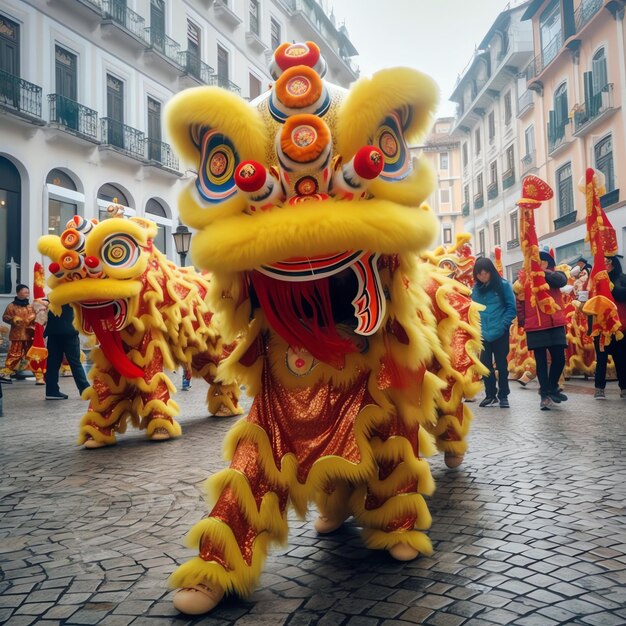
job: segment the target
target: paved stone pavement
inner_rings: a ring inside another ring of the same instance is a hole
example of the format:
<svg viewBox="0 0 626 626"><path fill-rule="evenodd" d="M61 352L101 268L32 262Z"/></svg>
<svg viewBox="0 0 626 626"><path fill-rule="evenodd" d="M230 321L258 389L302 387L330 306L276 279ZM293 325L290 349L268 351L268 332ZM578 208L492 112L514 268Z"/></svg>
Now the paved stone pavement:
<svg viewBox="0 0 626 626"><path fill-rule="evenodd" d="M626 400L620 400L615 383L609 384L607 402L593 401L591 381L569 381L570 401L550 412L539 411L536 389L512 389L510 410L473 406L476 414L467 461L457 470L446 470L441 456L431 459L437 490L431 498L433 555L407 563L394 562L387 554L364 549L357 527L350 523L331 536L317 537L311 522L292 519L288 548L271 551L258 589L248 600L227 599L211 616L193 619L175 614L165 582L175 566L194 554L183 545L183 534L207 512L201 497L201 482L224 465L220 444L233 419L205 418L203 383L195 382L191 392L178 394L184 437L166 443L150 443L136 430L120 436L118 446L90 452L75 446L78 422L84 408L71 379L61 379L70 401L44 402L43 389L26 380L5 387L5 417L0 420L1 463L0 504L0 622L16 626L42 624L164 625L168 624L330 626L478 626L494 624L529 626L576 624L591 626L626 624Z"/></svg>

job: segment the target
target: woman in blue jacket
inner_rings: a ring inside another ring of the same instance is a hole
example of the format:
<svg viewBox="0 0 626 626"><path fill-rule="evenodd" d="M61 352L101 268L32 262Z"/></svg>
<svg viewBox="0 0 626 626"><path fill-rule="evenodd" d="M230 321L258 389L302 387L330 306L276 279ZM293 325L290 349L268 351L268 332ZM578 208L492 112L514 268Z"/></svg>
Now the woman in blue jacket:
<svg viewBox="0 0 626 626"><path fill-rule="evenodd" d="M475 283L472 293L472 299L486 307L480 313L482 331L483 349L480 358L483 365L488 368L489 374L483 378L486 396L478 406L483 407L498 404L502 408L509 408L508 397L509 393L507 356L509 351L509 331L511 323L516 316L516 307L514 294L510 283L500 277L491 259L481 257L476 260L473 272ZM497 378L494 369L494 362L498 373Z"/></svg>

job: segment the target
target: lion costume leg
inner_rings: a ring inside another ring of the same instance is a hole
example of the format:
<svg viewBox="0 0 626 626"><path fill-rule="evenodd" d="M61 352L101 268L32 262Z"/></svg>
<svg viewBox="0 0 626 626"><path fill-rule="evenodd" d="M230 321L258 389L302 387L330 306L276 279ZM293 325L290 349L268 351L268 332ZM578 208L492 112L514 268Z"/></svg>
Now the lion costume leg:
<svg viewBox="0 0 626 626"><path fill-rule="evenodd" d="M352 513L350 506L349 501L354 489L349 483L340 480L336 480L318 493L315 498L315 502L319 513L318 517L314 524L315 529L318 533L323 534L330 533L338 529L343 523Z"/></svg>
<svg viewBox="0 0 626 626"><path fill-rule="evenodd" d="M289 494L287 486L278 484L275 477L268 476L258 443L249 438L240 438L236 446L231 466L210 479L209 488L218 495L216 503L208 517L194 526L188 538L188 545L198 547L199 555L181 566L173 573L170 582L174 587L183 588L175 595L174 604L180 611L192 614L204 613L215 607L225 592L245 596L257 585L270 542L285 543L287 536L286 508ZM262 439L267 442L267 434L260 433Z"/></svg>
<svg viewBox="0 0 626 626"><path fill-rule="evenodd" d="M420 456L421 440L429 435L417 424L410 429L398 420L391 431L371 441L378 468L377 475L355 491L350 500L351 507L357 521L363 528L363 539L368 548L388 550L393 557L399 560L411 560L420 554L432 554L431 541L423 531L429 528L432 520L424 496L434 492L434 484L428 462ZM431 447L424 440L425 448Z"/></svg>
<svg viewBox="0 0 626 626"><path fill-rule="evenodd" d="M239 387L236 383L227 384L215 381L218 362L209 355L202 354L194 357L192 361L192 372L201 377L209 384L209 389L207 393L207 403L210 414L221 417L233 416L242 414L243 410L239 405L239 398L240 394Z"/></svg>

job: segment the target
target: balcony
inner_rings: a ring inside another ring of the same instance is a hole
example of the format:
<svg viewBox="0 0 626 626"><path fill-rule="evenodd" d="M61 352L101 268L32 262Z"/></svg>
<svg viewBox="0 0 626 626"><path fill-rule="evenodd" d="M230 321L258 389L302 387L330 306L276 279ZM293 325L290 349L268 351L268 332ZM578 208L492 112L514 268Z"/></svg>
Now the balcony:
<svg viewBox="0 0 626 626"><path fill-rule="evenodd" d="M246 31L246 41L248 45L252 48L258 53L262 53L267 50L267 46L260 37L258 33L252 30Z"/></svg>
<svg viewBox="0 0 626 626"><path fill-rule="evenodd" d="M517 119L521 118L527 113L531 111L534 107L534 96L533 91L527 90L518 98L518 108Z"/></svg>
<svg viewBox="0 0 626 626"><path fill-rule="evenodd" d="M575 21L576 33L580 32L583 28L603 6L603 0L583 0L579 7L575 13Z"/></svg>
<svg viewBox="0 0 626 626"><path fill-rule="evenodd" d="M230 30L234 30L242 23L242 19L238 16L230 9L226 0L215 0L214 7L214 11L216 18L229 28Z"/></svg>
<svg viewBox="0 0 626 626"><path fill-rule="evenodd" d="M497 197L499 193L497 181L494 181L487 186L487 196L489 200L493 200Z"/></svg>
<svg viewBox="0 0 626 626"><path fill-rule="evenodd" d="M114 38L121 43L137 48L143 48L149 44L145 38L145 19L127 7L125 0L102 0L103 14L102 30L104 35Z"/></svg>
<svg viewBox="0 0 626 626"><path fill-rule="evenodd" d="M208 84L213 86L217 86L235 93L238 95L241 95L241 91L240 87L235 84L227 78L216 74L214 74L209 77Z"/></svg>
<svg viewBox="0 0 626 626"><path fill-rule="evenodd" d="M0 70L0 106L1 108L33 122L42 125L46 123L41 119L42 111L42 89L38 86L10 73Z"/></svg>
<svg viewBox="0 0 626 626"><path fill-rule="evenodd" d="M144 133L121 122L108 117L101 119L101 140L102 144L99 149L108 148L112 148L138 160L144 161L145 140Z"/></svg>
<svg viewBox="0 0 626 626"><path fill-rule="evenodd" d="M613 83L609 83L598 93L594 94L590 99L575 109L574 114L574 136L584 136L600 123L599 122L615 110L613 103L613 95L614 87Z"/></svg>
<svg viewBox="0 0 626 626"><path fill-rule="evenodd" d="M151 164L155 164L164 168L179 173L179 160L175 155L170 145L159 140L151 138L145 138L147 157Z"/></svg>
<svg viewBox="0 0 626 626"><path fill-rule="evenodd" d="M569 212L561 216L553 221L554 225L554 230L556 231L565 227L575 222L577 217L577 211L574 209Z"/></svg>
<svg viewBox="0 0 626 626"><path fill-rule="evenodd" d="M619 190L621 189L617 188L599 197L601 208L607 208L619 202Z"/></svg>
<svg viewBox="0 0 626 626"><path fill-rule="evenodd" d="M474 210L479 210L483 208L484 204L484 197L482 192L477 194L473 197Z"/></svg>
<svg viewBox="0 0 626 626"><path fill-rule="evenodd" d="M543 51L533 59L526 69L526 79L528 84L532 83L534 79L537 79L541 74L554 59L556 59L563 45L563 36L561 31L541 50Z"/></svg>
<svg viewBox="0 0 626 626"><path fill-rule="evenodd" d="M156 58L161 59L165 64L179 72L180 70L180 44L169 37L160 29L150 27L145 29L145 38L149 42L150 50L145 53L152 52Z"/></svg>
<svg viewBox="0 0 626 626"><path fill-rule="evenodd" d="M566 122L558 125L552 125L549 121L547 126L548 146L548 153L550 156L554 156L572 142L572 124L567 120Z"/></svg>
<svg viewBox="0 0 626 626"><path fill-rule="evenodd" d="M533 151L525 155L521 160L521 175L524 176L532 170L536 168L536 151Z"/></svg>
<svg viewBox="0 0 626 626"><path fill-rule="evenodd" d="M462 206L462 208L461 212L463 217L468 217L470 213L470 207L469 202L465 202Z"/></svg>
<svg viewBox="0 0 626 626"><path fill-rule="evenodd" d="M203 62L200 58L190 51L181 51L179 57L179 64L183 69L184 75L189 77L202 84L209 84L210 78L214 71L210 66Z"/></svg>
<svg viewBox="0 0 626 626"><path fill-rule="evenodd" d="M97 112L75 101L58 94L49 94L48 99L50 110L50 122L57 125L66 131L70 131L91 141L97 141L98 123L98 116Z"/></svg>
<svg viewBox="0 0 626 626"><path fill-rule="evenodd" d="M520 244L519 237L516 237L512 239L507 241L507 250L511 250L516 248L520 246Z"/></svg>
<svg viewBox="0 0 626 626"><path fill-rule="evenodd" d="M503 173L502 178L502 189L505 190L513 186L515 182L515 174L514 169L509 169Z"/></svg>

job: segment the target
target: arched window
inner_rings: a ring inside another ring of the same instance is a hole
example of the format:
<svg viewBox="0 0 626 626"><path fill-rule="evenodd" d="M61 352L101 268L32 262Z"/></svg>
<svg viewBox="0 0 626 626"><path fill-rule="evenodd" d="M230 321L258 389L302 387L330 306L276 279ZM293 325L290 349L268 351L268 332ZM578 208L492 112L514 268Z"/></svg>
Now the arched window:
<svg viewBox="0 0 626 626"><path fill-rule="evenodd" d="M147 217L158 224L158 233L154 240L154 243L158 250L166 255L170 248L169 243L171 238L172 228L172 221L168 214L167 210L163 206L158 200L152 198L147 201L145 212Z"/></svg>
<svg viewBox="0 0 626 626"><path fill-rule="evenodd" d="M569 121L568 96L567 87L567 83L563 82L557 89L554 94L554 116L556 137L559 138L564 135L564 127Z"/></svg>
<svg viewBox="0 0 626 626"><path fill-rule="evenodd" d="M99 213L98 218L101 221L108 218L109 216L107 209L111 204L115 203L124 207L126 217L130 217L135 215L136 211L130 207L130 202L125 192L119 187L111 183L106 183L100 187L97 196L97 201Z"/></svg>
<svg viewBox="0 0 626 626"><path fill-rule="evenodd" d="M78 214L79 201L82 207L84 200L83 194L79 193L75 182L68 174L59 169L53 169L48 174L46 180L48 196L48 234L53 234L60 235L65 229L66 224L74 215Z"/></svg>
<svg viewBox="0 0 626 626"><path fill-rule="evenodd" d="M604 47L600 48L594 55L592 61L592 82L594 95L606 90L608 82L607 65L607 61Z"/></svg>
<svg viewBox="0 0 626 626"><path fill-rule="evenodd" d="M16 167L7 159L0 156L0 294L10 294L14 293L15 286L21 282L21 236L22 232L21 225L21 177ZM25 277L29 272L25 272Z"/></svg>
<svg viewBox="0 0 626 626"><path fill-rule="evenodd" d="M615 189L614 164L612 148L612 136L609 135L597 143L594 148L595 163L595 167L603 173L605 177L605 185L607 193Z"/></svg>

